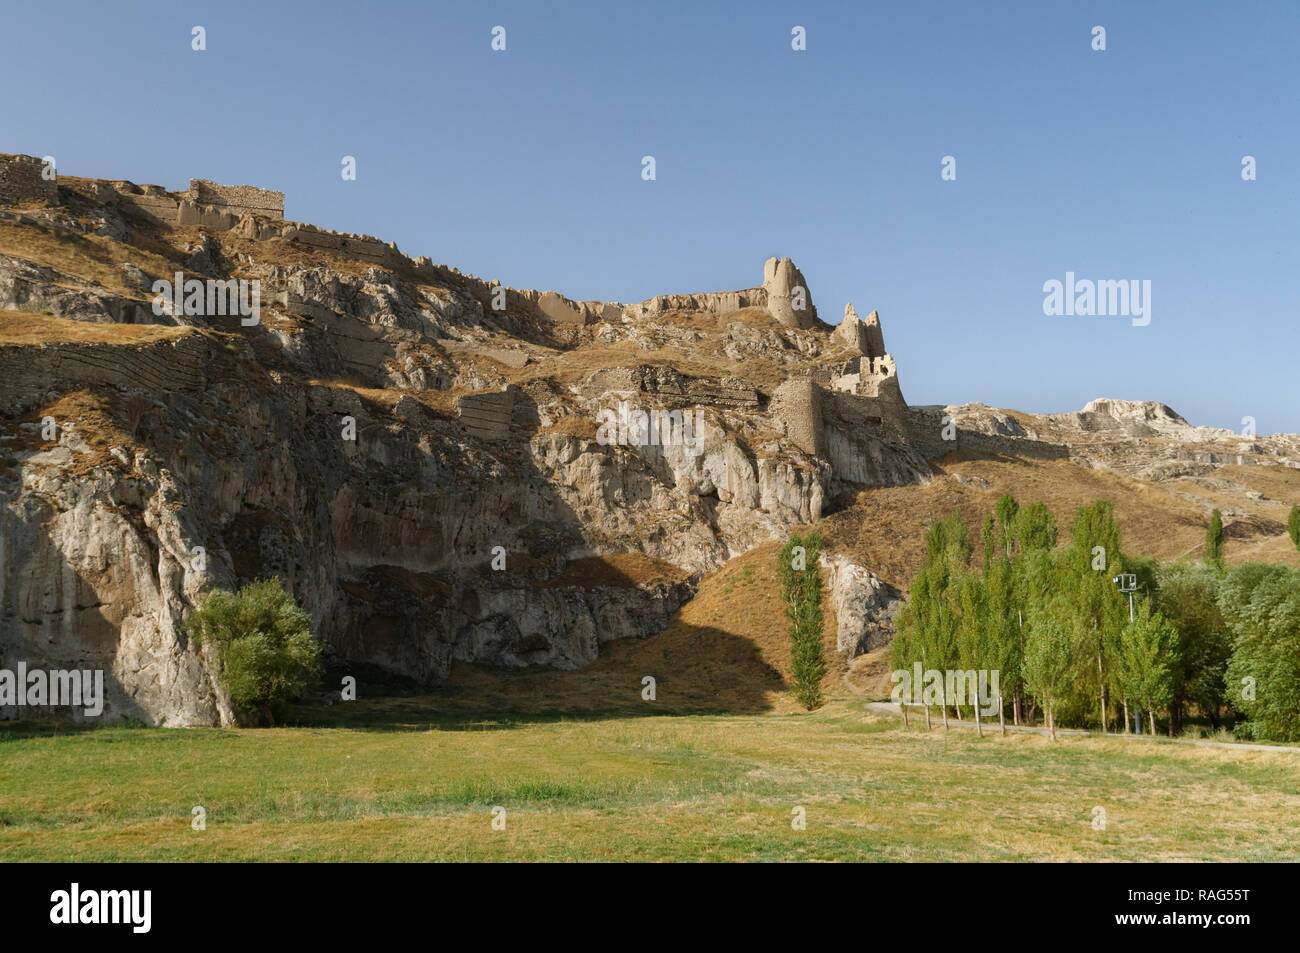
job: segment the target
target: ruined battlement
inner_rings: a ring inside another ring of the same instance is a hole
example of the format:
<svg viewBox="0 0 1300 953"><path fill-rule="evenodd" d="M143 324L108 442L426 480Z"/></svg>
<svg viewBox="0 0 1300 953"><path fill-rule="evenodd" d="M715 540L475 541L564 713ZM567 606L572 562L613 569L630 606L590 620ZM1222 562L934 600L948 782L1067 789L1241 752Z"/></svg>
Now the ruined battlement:
<svg viewBox="0 0 1300 953"><path fill-rule="evenodd" d="M245 185L225 186L201 179L191 179L189 189L183 195L196 205L207 206L226 211L241 217L247 214L259 215L283 221L285 196L283 192L268 190Z"/></svg>
<svg viewBox="0 0 1300 953"><path fill-rule="evenodd" d="M41 159L32 156L0 154L0 205L14 205L34 203L58 205L58 188L55 179L46 179L43 174L44 164Z"/></svg>
<svg viewBox="0 0 1300 953"><path fill-rule="evenodd" d="M805 453L811 456L824 456L826 447L822 409L821 388L810 378L791 378L777 387L769 404L769 412L783 427L787 439Z"/></svg>
<svg viewBox="0 0 1300 953"><path fill-rule="evenodd" d="M898 382L896 362L885 350L878 313L873 310L864 321L857 314L851 303L847 303L844 318L832 334L833 341L856 353L824 382L834 391L865 397L885 399L906 406Z"/></svg>
<svg viewBox="0 0 1300 953"><path fill-rule="evenodd" d="M721 314L746 308L756 308L768 311L783 327L809 329L817 323L818 317L803 275L789 258L769 258L764 265L763 285L737 291L659 295L636 304L626 306L622 313L633 319L654 316L673 311L707 311Z"/></svg>
<svg viewBox="0 0 1300 953"><path fill-rule="evenodd" d="M253 215L283 221L284 193L244 185L226 186L202 179L191 179L187 191L171 192L158 185L140 185L124 180L88 179L65 177L97 201L128 208L145 217L165 224L182 225L199 225L218 230L232 229L244 216ZM44 162L34 156L0 154L0 206L40 202L58 205L58 180L43 176Z"/></svg>

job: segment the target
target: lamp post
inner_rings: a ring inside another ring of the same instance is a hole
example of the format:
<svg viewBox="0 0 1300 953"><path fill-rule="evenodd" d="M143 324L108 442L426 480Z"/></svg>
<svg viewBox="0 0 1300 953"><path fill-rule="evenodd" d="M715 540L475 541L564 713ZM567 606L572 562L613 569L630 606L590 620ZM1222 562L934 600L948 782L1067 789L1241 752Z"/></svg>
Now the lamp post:
<svg viewBox="0 0 1300 953"><path fill-rule="evenodd" d="M1138 586L1136 574L1120 574L1113 578L1113 583L1117 585L1120 592L1128 595L1130 608L1130 622L1134 622L1134 613L1133 594ZM1137 733L1141 734L1141 719L1139 711L1136 721ZM1127 731L1127 699L1125 699L1125 706L1126 733Z"/></svg>
<svg viewBox="0 0 1300 953"><path fill-rule="evenodd" d="M1133 593L1137 590L1138 586L1137 578L1136 574L1125 573L1114 577L1113 581L1118 587L1120 592L1128 595L1130 608L1130 622L1134 621L1134 612Z"/></svg>

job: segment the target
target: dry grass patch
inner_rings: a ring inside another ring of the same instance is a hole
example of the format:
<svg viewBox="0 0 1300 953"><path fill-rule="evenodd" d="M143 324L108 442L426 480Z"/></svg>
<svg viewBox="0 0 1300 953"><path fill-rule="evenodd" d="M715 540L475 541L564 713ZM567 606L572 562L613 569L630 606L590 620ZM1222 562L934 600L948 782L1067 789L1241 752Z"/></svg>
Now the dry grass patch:
<svg viewBox="0 0 1300 953"><path fill-rule="evenodd" d="M144 345L167 340L175 340L190 334L202 333L193 328L163 325L141 324L93 323L52 316L6 310L0 312L0 345L37 346L66 343L83 343L125 345Z"/></svg>

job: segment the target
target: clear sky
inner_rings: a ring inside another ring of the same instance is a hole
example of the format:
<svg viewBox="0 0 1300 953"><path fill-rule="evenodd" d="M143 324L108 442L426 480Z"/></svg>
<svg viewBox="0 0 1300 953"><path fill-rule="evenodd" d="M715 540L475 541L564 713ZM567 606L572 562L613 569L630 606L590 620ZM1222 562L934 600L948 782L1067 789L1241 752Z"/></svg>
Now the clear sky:
<svg viewBox="0 0 1300 953"><path fill-rule="evenodd" d="M186 187L190 176L284 190L287 217L396 241L400 248L518 288L554 289L574 298L636 301L660 293L734 289L760 284L764 258L789 255L802 268L823 319L836 323L849 299L862 314L877 308L910 403L982 402L1034 412L1076 410L1094 396L1162 400L1197 424L1300 432L1297 357L1300 275L1300 10L1298 2L754 3L240 3L4 2L0 151L56 156L61 172ZM1151 280L1151 324L1138 328L1126 317L1044 316L1044 283L1070 271L1079 278ZM340 178L342 156L357 157L357 181ZM940 180L942 156L956 157L956 181ZM1242 156L1256 157L1257 181L1242 181ZM206 28L206 52L191 50L192 26ZM1091 50L1093 26L1106 27L1106 52ZM491 29L505 26L507 50L493 53ZM656 157L657 180L641 179L643 155ZM791 50L793 26L806 28L806 51Z"/></svg>

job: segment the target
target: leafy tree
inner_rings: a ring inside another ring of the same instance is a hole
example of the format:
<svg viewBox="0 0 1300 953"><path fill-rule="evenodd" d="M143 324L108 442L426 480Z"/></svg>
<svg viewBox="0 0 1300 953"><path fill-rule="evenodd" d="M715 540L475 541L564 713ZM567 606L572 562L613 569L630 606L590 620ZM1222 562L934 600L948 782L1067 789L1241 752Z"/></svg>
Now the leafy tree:
<svg viewBox="0 0 1300 953"><path fill-rule="evenodd" d="M1168 706L1173 697L1174 670L1177 663L1178 630L1158 611L1152 612L1147 603L1140 614L1121 631L1114 660L1116 680L1125 698L1133 700L1140 710L1145 709L1149 716L1151 734L1155 733L1154 710ZM1171 722L1170 735L1174 731Z"/></svg>
<svg viewBox="0 0 1300 953"><path fill-rule="evenodd" d="M1011 583L1015 605L1016 627L1008 651L1012 659L1023 659L1027 635L1025 630L1027 614L1049 594L1055 584L1056 570L1052 555L1057 543L1058 533L1054 517L1042 502L1036 502L1025 508L1016 507L1011 531L1016 543L1016 555L1012 563ZM1014 722L1020 724L1023 681L1016 665L1016 678L1008 683L1012 686Z"/></svg>
<svg viewBox="0 0 1300 953"><path fill-rule="evenodd" d="M1212 512L1209 526L1206 533L1205 552L1205 562L1209 565L1219 569L1223 568L1222 552L1224 537L1222 518L1219 509L1215 508Z"/></svg>
<svg viewBox="0 0 1300 953"><path fill-rule="evenodd" d="M999 707L1004 693L1009 686L1013 692L1020 683L1024 649L1024 630L1020 620L1021 606L1017 597L1015 581L1016 564L1004 556L999 556L986 565L983 580L984 609L987 621L986 636L986 667L999 672Z"/></svg>
<svg viewBox="0 0 1300 953"><path fill-rule="evenodd" d="M1224 674L1232 651L1232 637L1217 600L1221 575L1208 566L1176 562L1159 568L1160 584L1155 603L1177 631L1176 661L1172 669L1173 695L1169 707L1170 722L1174 733L1180 732L1189 707L1194 706L1217 728L1220 722L1220 712L1225 702Z"/></svg>
<svg viewBox="0 0 1300 953"><path fill-rule="evenodd" d="M806 537L792 536L778 555L779 572L790 630L791 658L795 696L808 711L819 707L823 701L820 684L826 672L822 641L823 617L821 608L823 583L818 562L824 541L820 533L814 531Z"/></svg>
<svg viewBox="0 0 1300 953"><path fill-rule="evenodd" d="M1037 551L1049 551L1055 549L1058 541L1058 534L1055 518L1042 502L1037 502L1026 508L1017 512L1013 530L1021 552Z"/></svg>
<svg viewBox="0 0 1300 953"><path fill-rule="evenodd" d="M969 567L973 550L968 528L957 511L944 519L932 523L926 532L926 556L911 589L910 596L898 620L898 632L891 653L896 668L909 668L919 660L923 668L944 670L955 667L959 661L961 612L960 579ZM945 694L943 712L946 724L947 707Z"/></svg>
<svg viewBox="0 0 1300 953"><path fill-rule="evenodd" d="M997 501L995 509L997 527L1002 538L1006 556L1009 558L1013 555L1012 550L1013 530L1020 506L1011 494L1006 494Z"/></svg>
<svg viewBox="0 0 1300 953"><path fill-rule="evenodd" d="M1288 524L1288 532L1295 546L1300 550L1300 505L1293 505L1289 513Z"/></svg>
<svg viewBox="0 0 1300 953"><path fill-rule="evenodd" d="M1233 707L1250 719L1237 730L1250 738L1291 742L1300 741L1300 569L1271 564L1246 563L1231 570L1221 582L1217 602L1235 638L1226 676L1228 698Z"/></svg>
<svg viewBox="0 0 1300 953"><path fill-rule="evenodd" d="M1070 610L1064 599L1056 598L1036 609L1030 619L1023 663L1023 671L1026 687L1039 701L1043 708L1050 735L1055 741L1055 715L1060 702L1077 677L1076 642L1069 623Z"/></svg>
<svg viewBox="0 0 1300 953"><path fill-rule="evenodd" d="M1107 649L1115 644L1120 630L1128 620L1127 599L1121 597L1113 581L1114 576L1125 571L1119 530L1114 521L1112 504L1108 501L1100 500L1080 509L1071 528L1071 540L1066 550L1062 587L1071 597L1072 616L1084 650L1095 663L1095 671L1080 680L1080 685L1095 694L1099 705L1101 729L1107 730L1108 692L1111 682L1107 667Z"/></svg>
<svg viewBox="0 0 1300 953"><path fill-rule="evenodd" d="M267 724L275 725L277 715L289 700L314 686L321 672L321 648L311 632L310 619L275 578L253 582L234 593L222 590L212 590L186 620L185 629L198 645L214 645L221 665L221 680L233 703L240 709L260 712Z"/></svg>
<svg viewBox="0 0 1300 953"><path fill-rule="evenodd" d="M956 582L957 610L956 669L976 671L989 668L992 644L996 637L988 609L986 588L983 574L974 570L966 570L958 575ZM954 701L960 719L963 700L957 697Z"/></svg>

